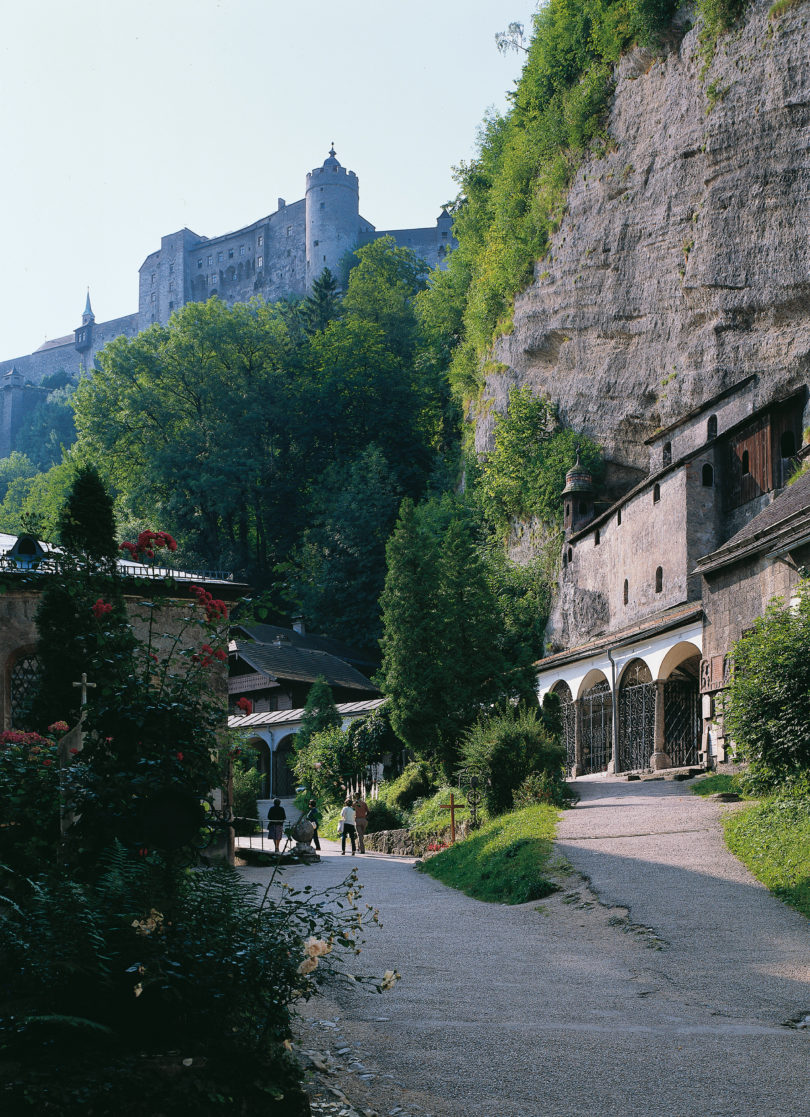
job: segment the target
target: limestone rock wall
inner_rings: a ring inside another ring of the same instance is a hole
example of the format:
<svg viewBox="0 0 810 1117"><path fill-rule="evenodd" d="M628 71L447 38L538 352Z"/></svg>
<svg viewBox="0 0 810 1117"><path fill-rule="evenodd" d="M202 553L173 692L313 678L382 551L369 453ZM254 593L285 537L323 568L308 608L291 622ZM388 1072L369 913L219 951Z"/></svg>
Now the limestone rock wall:
<svg viewBox="0 0 810 1117"><path fill-rule="evenodd" d="M536 264L534 283L516 299L514 332L498 341L496 356L508 369L487 379L486 394L503 411L510 386L528 386L557 400L564 420L602 442L607 457L622 467L648 468L644 438L717 392L756 372L752 408L810 379L810 5L804 0L776 22L768 21L769 0L754 0L743 28L723 38L703 82L696 29L688 32L674 51L659 59L638 51L621 61L610 121L611 150L601 159L584 162L570 192L567 212L547 257ZM479 451L492 446L492 408L478 421L476 436Z"/></svg>

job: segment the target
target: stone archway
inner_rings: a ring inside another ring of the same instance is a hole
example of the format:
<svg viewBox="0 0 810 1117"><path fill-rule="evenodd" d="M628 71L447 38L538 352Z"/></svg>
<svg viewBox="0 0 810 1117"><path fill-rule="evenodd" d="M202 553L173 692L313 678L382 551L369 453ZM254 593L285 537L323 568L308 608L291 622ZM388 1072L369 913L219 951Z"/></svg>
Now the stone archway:
<svg viewBox="0 0 810 1117"><path fill-rule="evenodd" d="M651 757L654 751L656 690L649 667L643 660L638 658L630 661L624 669L619 686L617 705L618 713L618 771L636 771L649 768Z"/></svg>
<svg viewBox="0 0 810 1117"><path fill-rule="evenodd" d="M576 761L576 710L570 688L564 681L561 680L554 684L550 691L560 699L560 710L562 722L562 742L565 746L566 756L565 764L567 773L571 775L575 773Z"/></svg>
<svg viewBox="0 0 810 1117"><path fill-rule="evenodd" d="M612 757L612 699L610 686L605 676L601 674L601 678L595 677L588 688L580 696L582 768L584 774L606 772Z"/></svg>

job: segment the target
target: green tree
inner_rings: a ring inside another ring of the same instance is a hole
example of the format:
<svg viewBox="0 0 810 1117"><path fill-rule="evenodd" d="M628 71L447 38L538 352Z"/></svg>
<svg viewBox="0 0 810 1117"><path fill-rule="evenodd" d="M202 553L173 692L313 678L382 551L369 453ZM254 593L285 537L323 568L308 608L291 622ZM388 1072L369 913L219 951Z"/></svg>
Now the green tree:
<svg viewBox="0 0 810 1117"><path fill-rule="evenodd" d="M382 682L394 731L418 755L438 761L449 775L455 764L460 736L481 710L501 699L526 693L526 664L510 664L503 653L505 623L491 585L482 546L471 510L450 496L430 500L418 508L406 499L387 549L388 568L383 596Z"/></svg>
<svg viewBox="0 0 810 1117"><path fill-rule="evenodd" d="M301 725L295 737L295 748L297 752L305 748L312 737L327 730L340 728L341 719L332 695L331 689L324 676L318 676L311 685L305 705Z"/></svg>
<svg viewBox="0 0 810 1117"><path fill-rule="evenodd" d="M75 684L84 672L97 686L102 678L129 674L133 668L134 641L119 582L114 575L116 547L112 503L96 472L88 467L74 474L73 484L59 518L60 540L64 547L58 575L46 578L34 616L39 636L37 648L41 669L27 721L41 731L58 720L74 723L78 718L81 696Z"/></svg>
<svg viewBox="0 0 810 1117"><path fill-rule="evenodd" d="M378 604L385 574L385 546L395 521L401 497L401 490L380 448L371 444L356 460L345 466L334 466L329 469L315 496L311 525L305 531L301 543L289 566L290 595L299 601L302 612L316 629L363 648L375 647L381 633Z"/></svg>
<svg viewBox="0 0 810 1117"><path fill-rule="evenodd" d="M723 710L726 727L740 755L766 776L769 772L778 782L810 772L810 581L804 580L798 586L794 605L778 598L771 602L765 613L733 647L734 668L731 683L723 698Z"/></svg>
<svg viewBox="0 0 810 1117"><path fill-rule="evenodd" d="M71 401L75 391L75 385L68 383L52 390L44 400L36 406L26 418L16 436L15 445L18 450L24 453L44 472L61 461L65 450L69 450L76 440L76 431Z"/></svg>
<svg viewBox="0 0 810 1117"><path fill-rule="evenodd" d="M415 298L425 287L428 272L427 265L408 248L397 246L393 237L386 235L356 250L358 263L351 271L343 304L344 311L348 315L379 326L388 344L402 357L410 357L416 340L417 330Z"/></svg>
<svg viewBox="0 0 810 1117"><path fill-rule="evenodd" d="M328 267L324 269L320 276L314 281L311 293L300 304L299 312L306 333L311 334L325 329L331 321L339 316L341 300L337 281Z"/></svg>

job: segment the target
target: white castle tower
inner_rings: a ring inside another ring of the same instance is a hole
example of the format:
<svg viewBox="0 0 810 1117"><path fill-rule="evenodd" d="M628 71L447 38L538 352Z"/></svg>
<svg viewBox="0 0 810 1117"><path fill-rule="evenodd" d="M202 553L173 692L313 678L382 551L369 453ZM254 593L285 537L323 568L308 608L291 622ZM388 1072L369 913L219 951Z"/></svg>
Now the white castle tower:
<svg viewBox="0 0 810 1117"><path fill-rule="evenodd" d="M337 277L339 263L344 254L358 245L360 224L359 211L359 188L357 175L340 165L333 146L322 166L312 170L306 177L306 290L310 291L314 282L327 267Z"/></svg>

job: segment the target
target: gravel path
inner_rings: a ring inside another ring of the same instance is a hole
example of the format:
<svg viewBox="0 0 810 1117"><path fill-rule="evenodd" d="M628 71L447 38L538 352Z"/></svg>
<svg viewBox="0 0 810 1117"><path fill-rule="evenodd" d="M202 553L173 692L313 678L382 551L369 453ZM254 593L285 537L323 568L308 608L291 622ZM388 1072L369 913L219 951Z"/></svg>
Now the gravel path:
<svg viewBox="0 0 810 1117"><path fill-rule="evenodd" d="M545 900L516 907L481 904L413 870L411 860L374 855L352 858L326 850L319 865L286 870L285 880L319 885L339 880L356 864L365 889L363 900L378 906L385 926L370 937L359 960L365 973L399 969L403 981L387 995L341 992L333 1002L320 997L304 1008L301 1047L321 1052L329 1084L355 1105L316 1103L315 1112L501 1117L579 1117L584 1114L661 1117L809 1117L810 1032L785 1025L810 1013L810 923L769 895L725 849L719 828L722 806L691 795L680 782L603 779L577 780L581 803L562 817L556 850L563 891ZM267 879L267 870L245 869L251 879Z"/></svg>

